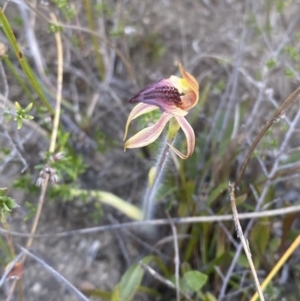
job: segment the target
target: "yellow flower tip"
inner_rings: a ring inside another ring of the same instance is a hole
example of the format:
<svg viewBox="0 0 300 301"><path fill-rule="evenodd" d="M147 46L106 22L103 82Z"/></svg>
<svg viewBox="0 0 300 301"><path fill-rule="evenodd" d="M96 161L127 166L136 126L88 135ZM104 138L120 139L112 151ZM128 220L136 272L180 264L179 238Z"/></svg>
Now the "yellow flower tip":
<svg viewBox="0 0 300 301"><path fill-rule="evenodd" d="M199 84L195 78L195 77L185 70L181 63L179 63L179 69L182 76L185 80L190 89L197 94L199 93Z"/></svg>

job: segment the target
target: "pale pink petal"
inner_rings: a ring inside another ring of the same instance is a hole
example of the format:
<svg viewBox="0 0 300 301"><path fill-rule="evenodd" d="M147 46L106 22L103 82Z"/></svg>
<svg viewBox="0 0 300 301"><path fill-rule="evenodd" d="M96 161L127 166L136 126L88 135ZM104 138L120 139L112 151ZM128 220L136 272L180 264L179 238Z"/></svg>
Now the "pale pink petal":
<svg viewBox="0 0 300 301"><path fill-rule="evenodd" d="M180 108L180 106L182 103L182 99L180 94L177 88L173 84L171 80L167 79L162 79L154 83L148 85L140 91L132 98L128 101L131 103L140 102L145 103L150 105L154 105L158 107L163 111L179 116L184 116L188 113Z"/></svg>
<svg viewBox="0 0 300 301"><path fill-rule="evenodd" d="M189 158L193 153L194 152L195 144L195 135L192 127L191 126L184 117L182 117L174 116L182 129L186 137L187 141L187 154L185 155L183 154L173 146L170 143L169 145L170 147L180 158L185 159Z"/></svg>
<svg viewBox="0 0 300 301"><path fill-rule="evenodd" d="M128 148L136 148L145 146L150 144L156 140L159 137L167 123L173 116L172 115L165 112L155 124L142 130L132 137L126 141L126 142L124 146L124 151Z"/></svg>
<svg viewBox="0 0 300 301"><path fill-rule="evenodd" d="M154 110L158 109L158 107L153 105L143 104L145 103L140 103L133 108L128 117L125 128L125 132L123 141L125 140L128 132L128 128L131 121L138 117L142 115L150 112Z"/></svg>

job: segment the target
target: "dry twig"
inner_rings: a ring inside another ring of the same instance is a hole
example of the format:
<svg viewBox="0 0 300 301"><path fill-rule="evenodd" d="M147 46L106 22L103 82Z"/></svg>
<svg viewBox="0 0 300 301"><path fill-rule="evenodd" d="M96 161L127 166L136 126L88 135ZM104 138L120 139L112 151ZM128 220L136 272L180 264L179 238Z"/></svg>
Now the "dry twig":
<svg viewBox="0 0 300 301"><path fill-rule="evenodd" d="M174 249L175 253L174 256L175 272L175 276L176 294L176 301L180 301L180 278L179 271L180 263L179 250L178 243L177 230L168 212L166 212L166 214L170 222L170 224L172 229L174 244Z"/></svg>
<svg viewBox="0 0 300 301"><path fill-rule="evenodd" d="M233 217L236 230L237 234L241 241L246 255L249 263L250 267L255 283L257 291L260 297L261 301L265 301L260 285L255 268L250 250L249 244L244 235L240 224L237 210L235 200L235 194L234 192L235 188L234 184L229 184L230 199L233 213Z"/></svg>

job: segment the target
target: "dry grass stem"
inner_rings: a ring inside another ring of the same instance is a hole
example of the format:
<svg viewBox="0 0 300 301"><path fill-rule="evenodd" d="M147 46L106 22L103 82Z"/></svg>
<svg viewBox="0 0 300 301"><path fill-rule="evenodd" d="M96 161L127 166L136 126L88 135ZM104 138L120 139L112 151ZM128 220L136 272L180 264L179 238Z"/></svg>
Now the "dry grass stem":
<svg viewBox="0 0 300 301"><path fill-rule="evenodd" d="M180 301L180 277L179 273L180 265L180 259L178 243L177 230L168 212L166 212L166 214L170 222L171 227L173 235L174 247L174 254L175 273L175 277L176 295L176 301Z"/></svg>
<svg viewBox="0 0 300 301"><path fill-rule="evenodd" d="M28 233L23 233L12 231L8 231L0 227L0 232L4 234L8 233L13 236L20 237L48 238L51 237L67 237L73 235L82 235L90 233L94 233L119 229L124 228L138 228L142 226L149 225L156 226L169 225L169 219L154 219L156 220L142 221L138 221L123 223L112 225L108 225L100 226L77 230L73 230L64 232L57 233L39 234L32 235ZM297 212L300 212L300 205L290 207L270 210L260 211L261 212L241 213L239 215L239 220L252 219L258 219L264 217L282 216ZM221 221L232 221L232 215L221 215L219 216L202 216L182 218L172 218L174 224L182 224L205 223L209 223Z"/></svg>
<svg viewBox="0 0 300 301"><path fill-rule="evenodd" d="M233 213L233 217L237 235L240 239L247 257L254 280L257 291L260 297L260 300L263 301L265 300L260 285L255 268L250 250L249 244L244 235L241 227L235 201L235 194L234 192L235 188L234 184L230 183L229 186L230 200L232 208Z"/></svg>

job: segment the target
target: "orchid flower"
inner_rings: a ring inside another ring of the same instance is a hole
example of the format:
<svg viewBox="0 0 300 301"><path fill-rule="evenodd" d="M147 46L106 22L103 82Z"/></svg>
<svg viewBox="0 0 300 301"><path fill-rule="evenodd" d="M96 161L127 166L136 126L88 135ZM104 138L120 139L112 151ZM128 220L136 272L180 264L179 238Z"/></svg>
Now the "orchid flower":
<svg viewBox="0 0 300 301"><path fill-rule="evenodd" d="M195 135L191 126L185 118L189 110L197 104L199 96L199 86L197 81L192 75L185 71L181 64L179 66L182 78L173 75L167 79L162 79L154 83L148 85L128 101L131 103L141 102L134 107L129 116L126 125L124 139L125 140L127 136L129 126L131 121L142 115L150 112L159 109L163 112L158 121L153 125L145 128L126 141L124 147L124 151L128 148L136 148L146 146L153 142L159 137L166 125L171 119L171 124L174 124L173 118L178 125L176 133L180 127L186 136L187 144L187 153L183 154L172 145L169 144L170 148L182 159L186 159L192 155L195 147Z"/></svg>

